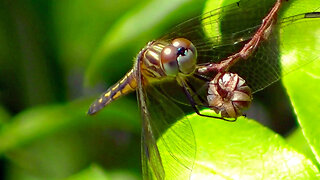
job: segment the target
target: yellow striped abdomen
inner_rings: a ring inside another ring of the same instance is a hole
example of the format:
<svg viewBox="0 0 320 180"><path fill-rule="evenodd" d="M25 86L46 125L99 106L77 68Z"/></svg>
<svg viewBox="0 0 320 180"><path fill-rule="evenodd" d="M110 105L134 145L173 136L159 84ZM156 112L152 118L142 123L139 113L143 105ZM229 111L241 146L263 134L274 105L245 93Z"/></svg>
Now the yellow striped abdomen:
<svg viewBox="0 0 320 180"><path fill-rule="evenodd" d="M137 88L137 80L134 73L133 69L127 73L122 79L112 86L97 99L90 107L88 113L90 115L94 114L113 101L133 91Z"/></svg>

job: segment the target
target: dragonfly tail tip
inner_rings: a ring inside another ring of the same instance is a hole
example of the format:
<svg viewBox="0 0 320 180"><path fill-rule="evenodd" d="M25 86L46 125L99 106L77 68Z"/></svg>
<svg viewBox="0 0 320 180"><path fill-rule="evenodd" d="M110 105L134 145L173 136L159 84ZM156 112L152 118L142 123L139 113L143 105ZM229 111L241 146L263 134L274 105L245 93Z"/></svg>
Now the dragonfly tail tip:
<svg viewBox="0 0 320 180"><path fill-rule="evenodd" d="M93 115L98 111L94 108L90 107L87 113L87 115Z"/></svg>

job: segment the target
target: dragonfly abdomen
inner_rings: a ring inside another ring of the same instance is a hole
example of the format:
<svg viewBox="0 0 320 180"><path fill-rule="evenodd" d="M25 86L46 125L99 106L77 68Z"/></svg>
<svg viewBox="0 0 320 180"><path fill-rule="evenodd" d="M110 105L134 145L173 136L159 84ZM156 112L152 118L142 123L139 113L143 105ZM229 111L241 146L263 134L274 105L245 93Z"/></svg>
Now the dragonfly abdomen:
<svg viewBox="0 0 320 180"><path fill-rule="evenodd" d="M127 73L124 77L106 91L91 105L89 109L88 114L91 115L96 113L104 107L113 101L131 92L135 91L135 90L137 87L137 81L133 69Z"/></svg>

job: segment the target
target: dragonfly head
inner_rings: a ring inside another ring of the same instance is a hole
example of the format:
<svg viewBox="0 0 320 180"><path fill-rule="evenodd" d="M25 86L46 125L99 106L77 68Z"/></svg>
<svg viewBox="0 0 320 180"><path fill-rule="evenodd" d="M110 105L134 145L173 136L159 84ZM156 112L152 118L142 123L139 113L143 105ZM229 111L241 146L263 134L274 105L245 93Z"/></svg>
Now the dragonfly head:
<svg viewBox="0 0 320 180"><path fill-rule="evenodd" d="M171 76L175 76L179 73L181 73L185 75L188 75L194 72L196 65L197 56L197 52L195 46L188 40L184 38L178 38L173 40L171 44L163 48L160 55L161 59L161 66L166 75Z"/></svg>

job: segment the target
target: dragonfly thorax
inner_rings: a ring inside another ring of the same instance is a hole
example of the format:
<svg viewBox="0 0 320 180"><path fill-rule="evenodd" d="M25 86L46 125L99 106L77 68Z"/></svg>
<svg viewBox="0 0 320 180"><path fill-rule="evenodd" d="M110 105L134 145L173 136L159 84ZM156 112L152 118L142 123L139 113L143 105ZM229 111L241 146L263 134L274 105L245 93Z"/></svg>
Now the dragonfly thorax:
<svg viewBox="0 0 320 180"><path fill-rule="evenodd" d="M141 57L143 62L142 67L142 72L143 76L149 80L147 81L154 80L158 80L162 79L166 77L175 77L179 74L187 75L191 74L195 71L197 56L197 52L195 47L189 40L182 38L178 38L170 42L158 41L154 41L150 42L144 50L142 50L143 56Z"/></svg>

